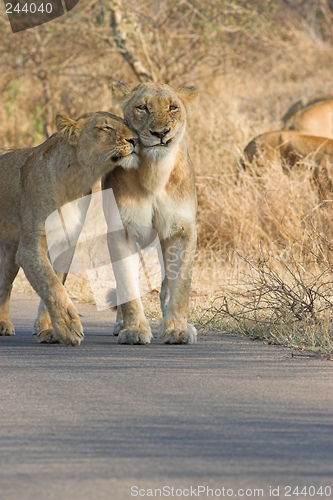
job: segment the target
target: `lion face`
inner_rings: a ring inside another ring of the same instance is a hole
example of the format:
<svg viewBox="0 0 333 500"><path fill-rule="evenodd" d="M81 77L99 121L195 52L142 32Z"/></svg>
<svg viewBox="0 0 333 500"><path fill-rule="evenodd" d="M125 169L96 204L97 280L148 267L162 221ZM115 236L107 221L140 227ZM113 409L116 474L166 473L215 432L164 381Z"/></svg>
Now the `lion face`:
<svg viewBox="0 0 333 500"><path fill-rule="evenodd" d="M144 154L156 157L162 157L168 154L183 138L186 126L186 108L190 101L197 97L197 90L193 87L184 87L175 91L166 84L152 83L143 83L131 90L127 85L118 83L113 85L112 89L115 100L122 105L125 121L139 136L140 144L140 149Z"/></svg>
<svg viewBox="0 0 333 500"><path fill-rule="evenodd" d="M138 168L138 140L133 133L125 124L121 118L106 112L98 112L85 115L74 120L58 115L56 122L58 130L61 134L71 145L76 146L77 154L78 159L82 165L89 165L93 168L103 169L107 170L118 165L126 169Z"/></svg>
<svg viewBox="0 0 333 500"><path fill-rule="evenodd" d="M164 155L171 148L180 142L184 135L186 123L186 111L182 102L174 92L170 88L165 85L159 85L147 93L146 85L141 85L131 100L124 109L124 115L126 122L132 126L139 136L141 145L146 153L153 152L158 155Z"/></svg>

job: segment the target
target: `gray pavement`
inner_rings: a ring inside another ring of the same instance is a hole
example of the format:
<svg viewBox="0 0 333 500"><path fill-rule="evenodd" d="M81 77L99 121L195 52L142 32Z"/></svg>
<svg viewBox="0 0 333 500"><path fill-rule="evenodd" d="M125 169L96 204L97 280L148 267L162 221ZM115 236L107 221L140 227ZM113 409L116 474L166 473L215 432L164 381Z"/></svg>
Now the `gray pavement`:
<svg viewBox="0 0 333 500"><path fill-rule="evenodd" d="M148 346L119 346L110 334L113 312L96 312L95 306L79 305L86 336L80 347L38 345L30 333L38 302L35 295L15 293L12 302L12 315L17 333L15 337L0 337L0 500L97 500L145 498L332 498L333 486L333 365L331 361L301 356L292 357L290 350L217 333L201 334L196 346L166 346L156 339ZM296 496L296 485L301 490L306 487L302 495Z"/></svg>

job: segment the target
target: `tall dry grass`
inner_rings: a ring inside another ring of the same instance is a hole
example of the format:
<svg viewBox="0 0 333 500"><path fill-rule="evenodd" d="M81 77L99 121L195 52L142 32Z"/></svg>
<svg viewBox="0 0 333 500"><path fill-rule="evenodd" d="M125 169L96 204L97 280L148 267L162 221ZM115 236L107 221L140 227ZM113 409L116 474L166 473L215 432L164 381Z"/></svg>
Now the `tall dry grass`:
<svg viewBox="0 0 333 500"><path fill-rule="evenodd" d="M280 283L300 294L300 303L307 287L324 291L329 304L330 299L330 277L332 258L332 201L320 199L312 181L313 165L308 160L286 174L279 163L268 163L258 176L256 170L242 171L239 163L244 147L256 134L280 128L282 116L292 103L305 96L332 92L333 36L330 3L325 1L312 2L311 10L303 4L273 0L269 2L221 1L142 1L123 0L121 5L123 16L122 34L129 50L143 62L155 79L172 85L198 84L201 99L189 116L187 138L192 159L196 169L199 205L198 212L198 250L193 274L192 317L197 322L208 308L215 325L252 335L256 324L256 334L268 338L270 331L282 342L309 348L321 349L317 345L320 334L302 339L302 330L315 332L320 319L324 331L330 332L330 309L321 310L319 291L313 309L315 317L302 316L299 325L292 313L287 314L288 300L283 304L284 320L275 321L278 295L273 293ZM111 80L138 81L131 68L125 62L112 39L109 4L101 0L82 2L65 17L35 29L12 35L4 12L0 10L0 51L2 62L0 81L0 145L22 147L41 143L52 126L52 119L58 110L75 116L87 111L111 109L112 104L108 86ZM79 299L91 300L92 296L86 281L71 278L69 288L73 296ZM258 299L253 290L260 289L269 299L263 308L258 306L253 317L247 313ZM157 317L157 298L144 298L152 316ZM329 333L322 333L322 350L330 351ZM27 287L20 278L15 286ZM232 317L225 308L225 299L232 313ZM264 311L260 324L259 311ZM205 314L203 324L210 318ZM214 298L218 299L210 310Z"/></svg>
<svg viewBox="0 0 333 500"><path fill-rule="evenodd" d="M222 186L218 179L207 179L201 190L199 182L200 205L198 223L200 237L196 268L194 274L194 286L205 287L211 298L210 304L201 321L229 331L245 333L249 336L323 352L332 352L332 312L333 296L332 260L333 254L332 235L333 199L321 200L313 183L313 164L304 162L287 175L280 163L267 163L263 171L260 166L260 177L255 176L256 172L240 172L238 176L226 178ZM214 292L208 292L211 287L215 287Z"/></svg>
<svg viewBox="0 0 333 500"><path fill-rule="evenodd" d="M215 326L226 331L245 334L251 337L322 353L333 353L331 313L332 307L332 233L333 199L331 193L323 200L313 180L314 163L308 158L290 170L279 162L266 162L265 167L241 169L242 150L249 140L261 132L281 128L280 116L297 97L319 93L321 88L332 89L331 75L326 73L324 86L321 78L311 80L313 86L309 91L309 81L297 82L290 80L282 84L272 78L269 89L264 90L264 82L250 75L241 86L238 78L230 76L225 87L221 77L220 82L220 103L210 97L217 94L217 80L205 94L199 122L194 119L190 125L191 130L200 123L200 132L193 130L193 137L200 133L190 150L197 156L194 160L197 170L197 182L199 202L198 220L199 242L193 284L199 295L193 297L194 317L198 318L198 304L205 304L201 311L200 321L206 328ZM294 315L295 301L303 305L304 294L313 295L312 316L305 306L305 315ZM275 71L287 71L282 61ZM208 143L210 147L199 150L200 145ZM294 291L291 298L288 294L287 289ZM211 140L206 141L205 131Z"/></svg>

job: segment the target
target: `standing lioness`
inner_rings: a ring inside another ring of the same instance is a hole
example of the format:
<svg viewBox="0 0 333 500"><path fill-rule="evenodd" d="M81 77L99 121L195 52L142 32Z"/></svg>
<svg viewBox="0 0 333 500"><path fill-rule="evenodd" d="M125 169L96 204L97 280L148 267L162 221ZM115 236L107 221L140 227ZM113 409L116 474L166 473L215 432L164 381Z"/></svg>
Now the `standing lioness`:
<svg viewBox="0 0 333 500"><path fill-rule="evenodd" d="M121 169L116 169L105 177L103 187L113 189L124 227L153 227L157 232L161 240L166 274L161 293L161 305L164 319L162 325L161 338L166 343L192 344L196 342L197 332L193 325L187 324L191 278L196 242L196 210L197 204L194 169L189 156L184 136L186 127L187 108L197 97L198 93L196 87L185 87L175 90L165 84L153 83L143 83L136 87L116 82L112 87L113 99L121 105L127 125L139 135L139 166L137 170L125 172ZM118 342L124 344L148 344L151 339L151 331L145 315L140 297L121 305L122 317L118 316L118 321L113 332L118 335ZM136 296L138 275L124 262L122 275L116 276L118 287L125 283L131 297ZM111 235L109 244L111 252L113 243Z"/></svg>
<svg viewBox="0 0 333 500"><path fill-rule="evenodd" d="M10 335L15 332L9 316L9 301L13 281L21 264L30 283L44 301L51 319L52 326L49 330L39 331L39 340L43 342L56 342L74 345L80 344L83 337L82 327L76 310L68 296L63 285L53 270L48 258L45 231L45 221L48 216L63 205L89 193L95 182L102 176L119 165L126 169L138 168L138 158L136 151L137 139L120 118L105 112L87 114L76 121L58 114L56 121L58 132L41 145L35 148L12 151L0 157L0 297L0 335Z"/></svg>

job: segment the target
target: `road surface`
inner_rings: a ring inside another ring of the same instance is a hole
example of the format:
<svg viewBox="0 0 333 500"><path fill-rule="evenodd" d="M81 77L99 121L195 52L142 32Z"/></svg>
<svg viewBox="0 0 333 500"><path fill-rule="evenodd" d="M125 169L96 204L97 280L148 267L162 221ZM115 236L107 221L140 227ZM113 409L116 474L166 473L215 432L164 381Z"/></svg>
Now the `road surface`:
<svg viewBox="0 0 333 500"><path fill-rule="evenodd" d="M201 334L196 346L168 346L155 339L150 346L120 346L110 334L113 315L110 311L97 312L94 306L79 305L86 336L81 346L39 345L30 334L39 299L33 294L14 293L11 313L16 327L16 337L0 337L0 466L0 500L118 500L136 498L333 498L333 361L301 356L291 357L291 350L218 333ZM303 495L296 496L296 486Z"/></svg>

